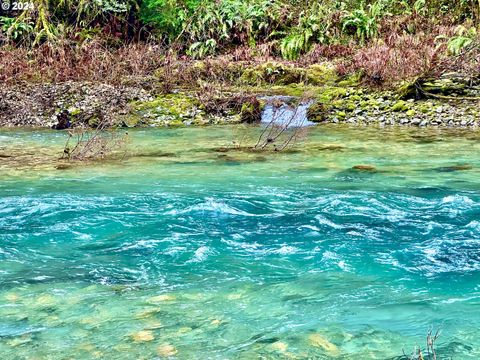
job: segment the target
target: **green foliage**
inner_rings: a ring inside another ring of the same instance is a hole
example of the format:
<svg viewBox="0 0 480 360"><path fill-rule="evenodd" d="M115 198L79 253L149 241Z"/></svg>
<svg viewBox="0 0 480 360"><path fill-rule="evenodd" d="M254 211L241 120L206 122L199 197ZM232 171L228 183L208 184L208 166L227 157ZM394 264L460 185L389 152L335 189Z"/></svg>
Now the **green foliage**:
<svg viewBox="0 0 480 360"><path fill-rule="evenodd" d="M188 48L188 53L194 57L200 58L217 51L219 47L224 47L230 45L247 45L254 46L261 36L267 37L271 29L276 27L279 18L280 2L267 0L246 1L240 0L222 0L218 2L206 2L201 5L184 26L183 31L183 37L187 44L191 44Z"/></svg>
<svg viewBox="0 0 480 360"><path fill-rule="evenodd" d="M28 22L24 22L19 20L15 18L5 17L0 17L0 23L1 29L7 36L7 38L11 39L16 42L20 41L23 38L27 37L32 33L33 29L32 23Z"/></svg>
<svg viewBox="0 0 480 360"><path fill-rule="evenodd" d="M422 15L426 15L427 10L426 5L426 0L416 0L413 6L414 11L418 14Z"/></svg>
<svg viewBox="0 0 480 360"><path fill-rule="evenodd" d="M378 1L368 5L368 9L366 11L362 2L360 8L354 10L345 16L342 21L342 29L347 32L353 32L359 40L361 44L365 44L365 40L375 37L378 32L378 20L381 15L386 15L383 11L385 7L385 2Z"/></svg>
<svg viewBox="0 0 480 360"><path fill-rule="evenodd" d="M157 36L172 41L179 35L189 19L202 2L201 0L144 0L142 3L139 14L140 20L146 24L152 26Z"/></svg>
<svg viewBox="0 0 480 360"><path fill-rule="evenodd" d="M465 48L472 44L477 35L477 32L475 26L468 29L463 26L459 26L456 31L456 35L450 38L447 44L448 52L453 55L457 55Z"/></svg>
<svg viewBox="0 0 480 360"><path fill-rule="evenodd" d="M136 0L33 0L34 7L23 11L16 19L9 31L17 36L17 41L21 41L35 45L45 41L55 41L62 36L68 37L77 34L79 30L89 32L99 26L105 25L113 18L126 19L131 8L136 6Z"/></svg>
<svg viewBox="0 0 480 360"><path fill-rule="evenodd" d="M78 43L101 38L109 45L134 40L149 40L170 46L174 43L179 51L194 58L202 58L238 47L253 47L267 43L268 55L279 55L288 60L295 60L307 52L316 44L330 44L333 48L353 42L363 46L370 39L388 34L379 34L379 24L383 18L400 15L399 22L410 34L414 34L415 24L423 24L423 20L443 22L442 17L466 26L469 31L458 31L453 38L445 38L450 54L458 54L465 47L470 45L476 36L473 25L480 23L480 0L328 0L318 1L296 0L33 0L35 9L23 11L15 20L5 17L0 18L0 26L4 39L12 43L24 46L34 46L46 41L54 43L60 40L73 40ZM397 19L388 19L384 29L390 29Z"/></svg>
<svg viewBox="0 0 480 360"><path fill-rule="evenodd" d="M326 8L314 2L314 5L305 11L302 11L299 16L298 26L293 26L291 31L282 40L280 46L281 53L283 58L289 60L296 60L302 53L306 53L310 48L313 42L322 43L327 43L329 39L328 33L330 25L327 19Z"/></svg>

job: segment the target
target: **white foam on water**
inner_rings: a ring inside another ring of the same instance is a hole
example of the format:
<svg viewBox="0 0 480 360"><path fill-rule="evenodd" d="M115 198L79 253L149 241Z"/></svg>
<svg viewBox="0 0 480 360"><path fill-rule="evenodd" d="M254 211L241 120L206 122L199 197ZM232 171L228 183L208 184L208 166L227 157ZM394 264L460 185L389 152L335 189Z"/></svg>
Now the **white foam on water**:
<svg viewBox="0 0 480 360"><path fill-rule="evenodd" d="M313 101L300 102L297 107L293 107L286 102L293 99L291 97L281 96L262 97L267 102L263 111L261 119L261 123L266 124L273 124L279 126L286 126L289 128L302 127L315 125L315 123L308 120L307 115L308 108L312 105Z"/></svg>

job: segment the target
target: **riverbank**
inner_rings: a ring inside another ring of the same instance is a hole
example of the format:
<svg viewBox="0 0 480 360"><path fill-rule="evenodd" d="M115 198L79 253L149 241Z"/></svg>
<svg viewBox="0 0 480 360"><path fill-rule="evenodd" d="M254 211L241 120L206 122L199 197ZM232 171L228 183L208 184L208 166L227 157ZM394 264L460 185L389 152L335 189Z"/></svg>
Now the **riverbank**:
<svg viewBox="0 0 480 360"><path fill-rule="evenodd" d="M479 80L451 73L435 78L398 83L395 87L383 89L362 82L360 75L340 76L329 62L301 67L287 62L270 62L260 63L232 62L226 63L219 61L199 61L179 63L173 67L157 69L155 76L135 81L121 81L116 84L108 84L97 81L70 81L55 83L23 82L19 84L7 84L0 91L0 127L37 127L63 129L80 125L94 127L100 123L107 123L112 126L135 127L189 126L196 125L250 123L259 122L265 102L262 97L269 95L287 96L299 102L309 102L308 120L317 123L344 123L364 125L378 125L476 127L480 125L480 93ZM276 106L286 105L284 101L279 99ZM290 101L287 105L295 108L295 101Z"/></svg>

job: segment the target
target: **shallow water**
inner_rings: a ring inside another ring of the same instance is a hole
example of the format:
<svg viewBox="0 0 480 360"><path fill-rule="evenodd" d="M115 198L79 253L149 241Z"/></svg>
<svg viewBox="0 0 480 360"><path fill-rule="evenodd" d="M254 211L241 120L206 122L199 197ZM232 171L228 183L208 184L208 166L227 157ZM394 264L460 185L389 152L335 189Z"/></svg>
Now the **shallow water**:
<svg viewBox="0 0 480 360"><path fill-rule="evenodd" d="M0 130L0 353L2 359L147 359L169 357L183 359L307 359L394 359L424 343L429 328L443 330L436 346L441 358L474 359L480 358L480 133L470 131L325 127L310 128L307 139L293 151L282 153L259 153L217 150L234 141L248 146L258 134L259 128L221 127L130 131L129 155L122 160L81 165L63 170L56 169L65 139L64 132ZM353 165L375 165L375 170L352 170Z"/></svg>

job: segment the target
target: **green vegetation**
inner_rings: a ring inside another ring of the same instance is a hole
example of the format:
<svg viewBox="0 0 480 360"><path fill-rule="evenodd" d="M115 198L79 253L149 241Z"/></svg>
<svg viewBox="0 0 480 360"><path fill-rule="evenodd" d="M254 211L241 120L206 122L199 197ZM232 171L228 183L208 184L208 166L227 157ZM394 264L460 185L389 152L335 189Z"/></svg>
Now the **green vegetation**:
<svg viewBox="0 0 480 360"><path fill-rule="evenodd" d="M88 79L96 77L105 80L162 73L165 90L179 84L173 71L164 67L177 62L226 56L232 62L244 61L253 62L266 69L238 74L249 84L283 77L282 63L268 72L266 62L295 63L298 70L296 76L302 76L307 66L328 62L333 65L336 76L358 75L362 82L374 85L392 84L403 80L414 81L418 78L435 77L447 71L459 71L471 77L480 73L476 60L479 55L480 0L335 0L317 1L295 0L33 0L34 8L21 11L7 11L0 19L0 58L1 80L42 79L50 81ZM45 70L33 74L35 68ZM186 71L178 68L177 73ZM203 69L208 73L213 69Z"/></svg>
<svg viewBox="0 0 480 360"><path fill-rule="evenodd" d="M176 44L182 52L198 58L227 51L243 45L253 48L259 44L270 43L274 53L281 55L286 59L296 59L299 55L308 51L313 44L349 43L355 41L362 45L370 39L377 37L384 21L399 16L422 17L441 24L445 22L479 24L480 3L475 0L450 1L446 0L377 0L373 1L341 0L314 1L288 0L140 0L34 0L34 9L28 9L22 12L11 12L0 19L4 42L18 44L31 45L68 39L80 42L97 37L128 41L143 39L169 45ZM452 48L463 41L459 39L452 43ZM457 36L462 36L470 30L467 29Z"/></svg>

